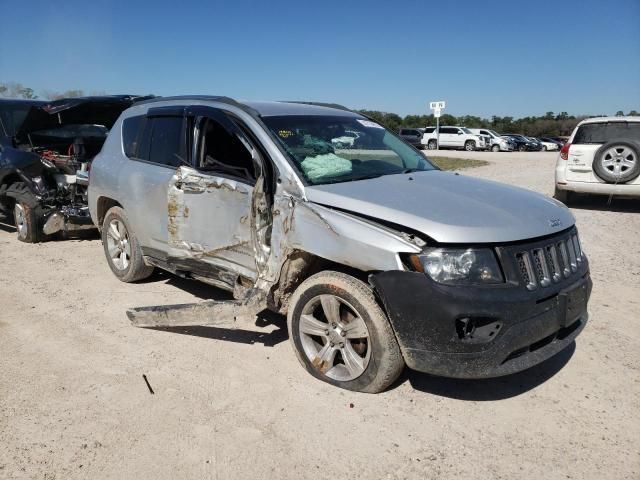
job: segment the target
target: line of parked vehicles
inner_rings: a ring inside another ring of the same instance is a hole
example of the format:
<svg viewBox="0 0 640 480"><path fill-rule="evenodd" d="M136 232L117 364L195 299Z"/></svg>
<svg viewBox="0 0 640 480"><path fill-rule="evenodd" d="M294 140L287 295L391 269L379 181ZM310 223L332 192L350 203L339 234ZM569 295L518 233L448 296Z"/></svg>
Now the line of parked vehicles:
<svg viewBox="0 0 640 480"><path fill-rule="evenodd" d="M559 137L551 136L543 136L535 138L513 133L499 134L490 129L467 128L462 126L439 126L439 137L435 126L423 128L403 128L399 129L399 135L417 148L433 150L438 149L438 140L440 149L463 149L467 151L491 151L495 152L530 151L558 151L564 146L565 140Z"/></svg>

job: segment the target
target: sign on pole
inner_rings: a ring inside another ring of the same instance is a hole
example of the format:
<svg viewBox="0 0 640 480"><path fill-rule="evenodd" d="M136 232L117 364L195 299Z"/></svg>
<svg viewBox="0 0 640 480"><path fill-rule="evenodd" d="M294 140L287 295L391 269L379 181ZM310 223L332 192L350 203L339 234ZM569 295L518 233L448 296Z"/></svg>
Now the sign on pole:
<svg viewBox="0 0 640 480"><path fill-rule="evenodd" d="M432 101L429 106L432 111L433 109L433 114L436 119L436 149L439 149L439 119L441 115L441 111L445 108L446 104L445 101Z"/></svg>

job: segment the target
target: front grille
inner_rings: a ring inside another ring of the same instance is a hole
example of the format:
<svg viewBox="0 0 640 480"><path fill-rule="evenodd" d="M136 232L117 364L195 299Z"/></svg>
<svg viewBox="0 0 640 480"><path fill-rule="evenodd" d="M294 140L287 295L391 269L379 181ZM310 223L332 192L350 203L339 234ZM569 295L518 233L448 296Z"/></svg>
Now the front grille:
<svg viewBox="0 0 640 480"><path fill-rule="evenodd" d="M538 247L516 253L516 260L521 277L527 289L534 290L540 287L544 288L576 273L583 260L583 254L577 233L574 231L568 236L558 241L554 241Z"/></svg>

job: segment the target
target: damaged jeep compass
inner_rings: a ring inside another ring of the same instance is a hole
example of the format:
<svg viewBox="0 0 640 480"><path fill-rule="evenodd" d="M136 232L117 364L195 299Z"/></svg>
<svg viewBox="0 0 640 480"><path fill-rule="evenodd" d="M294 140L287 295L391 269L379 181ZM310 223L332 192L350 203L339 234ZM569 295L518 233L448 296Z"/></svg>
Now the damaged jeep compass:
<svg viewBox="0 0 640 480"><path fill-rule="evenodd" d="M236 300L164 307L144 307L127 312L137 326L234 324L242 315L267 308L286 314L291 343L300 362L311 375L337 386L362 392L379 392L391 385L405 367L447 377L478 378L506 375L534 366L570 345L586 325L591 284L588 262L582 249L572 214L560 202L526 190L440 170L415 148L369 118L336 105L287 102L238 102L225 97L193 96L150 99L127 109L116 122L92 167L89 189L90 215L101 231L107 261L114 274L124 282L141 280L159 268L231 291Z"/></svg>

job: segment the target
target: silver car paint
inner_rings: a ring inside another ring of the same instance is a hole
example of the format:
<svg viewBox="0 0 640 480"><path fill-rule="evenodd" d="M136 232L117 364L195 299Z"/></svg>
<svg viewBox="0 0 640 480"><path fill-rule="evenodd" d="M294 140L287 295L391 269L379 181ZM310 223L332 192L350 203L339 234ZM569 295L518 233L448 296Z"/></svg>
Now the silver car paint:
<svg viewBox="0 0 640 480"><path fill-rule="evenodd" d="M443 171L429 171L400 175L389 175L364 181L313 186L306 188L307 198L313 202L354 212L390 222L416 230L440 243L489 243L508 242L538 237L561 231L573 225L576 221L570 211L555 200L527 190L494 182Z"/></svg>
<svg viewBox="0 0 640 480"><path fill-rule="evenodd" d="M142 246L156 248L170 255L207 261L229 269L231 273L249 278L254 282L252 291L269 291L279 280L283 266L293 252L302 251L365 271L404 269L398 253L421 252L424 241L402 232L403 227L421 232L429 238L446 243L486 243L514 241L550 234L573 225L574 221L568 210L556 202L528 191L494 183L436 171L383 177L376 179L313 187L305 186L271 137L253 117L241 109L229 104L203 100L171 100L135 106L124 112L114 126L101 152L93 162L89 196L90 211L95 222L99 198L104 197L119 201L129 217L135 234ZM260 207L253 194L255 190L261 191L263 178L259 178L255 187L200 173L185 167L176 170L129 159L124 155L121 139L122 119L142 114L151 107L189 104L210 106L233 113L250 129L275 164L278 181L269 218L271 233L271 245L265 244L260 225ZM175 182L187 179L187 188L229 190L224 202L228 208L222 222L206 218L203 212L215 207L213 198L203 194L190 195L175 192ZM309 107L254 103L248 105L263 112L299 114ZM356 115L344 111L312 107L312 111L341 115ZM392 227L378 224L372 219L379 218L400 226ZM549 222L560 219L561 227L552 227ZM249 245L253 251L253 259L247 257ZM238 260L239 249L245 257L245 261ZM335 208L352 211L343 213Z"/></svg>

